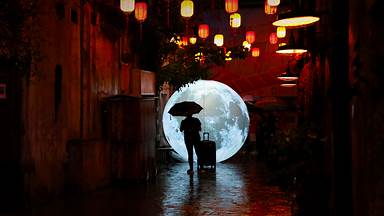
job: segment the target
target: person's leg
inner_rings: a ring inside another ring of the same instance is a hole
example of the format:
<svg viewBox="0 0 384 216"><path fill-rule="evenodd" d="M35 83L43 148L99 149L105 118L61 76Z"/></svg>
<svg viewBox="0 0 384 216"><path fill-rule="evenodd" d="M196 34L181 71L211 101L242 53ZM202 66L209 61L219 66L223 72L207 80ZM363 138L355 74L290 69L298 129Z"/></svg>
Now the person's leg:
<svg viewBox="0 0 384 216"><path fill-rule="evenodd" d="M189 170L192 171L193 171L193 144L189 143L186 143L186 144L188 155Z"/></svg>

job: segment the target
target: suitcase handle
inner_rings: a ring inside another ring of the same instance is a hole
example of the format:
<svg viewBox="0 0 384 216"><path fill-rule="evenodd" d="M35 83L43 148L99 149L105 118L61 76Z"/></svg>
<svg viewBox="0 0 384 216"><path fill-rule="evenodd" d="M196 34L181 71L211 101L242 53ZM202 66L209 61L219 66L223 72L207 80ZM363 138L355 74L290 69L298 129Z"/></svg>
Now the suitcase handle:
<svg viewBox="0 0 384 216"><path fill-rule="evenodd" d="M208 132L204 132L203 135L203 140L205 141L209 141L209 133Z"/></svg>

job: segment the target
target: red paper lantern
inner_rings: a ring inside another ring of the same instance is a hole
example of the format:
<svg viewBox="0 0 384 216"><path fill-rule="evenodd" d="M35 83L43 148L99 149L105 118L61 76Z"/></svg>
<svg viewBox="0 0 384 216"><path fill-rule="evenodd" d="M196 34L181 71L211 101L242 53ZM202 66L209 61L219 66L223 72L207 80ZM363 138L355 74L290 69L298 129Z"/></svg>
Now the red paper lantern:
<svg viewBox="0 0 384 216"><path fill-rule="evenodd" d="M247 31L246 34L246 41L248 41L248 43L252 44L255 40L255 32L253 31Z"/></svg>
<svg viewBox="0 0 384 216"><path fill-rule="evenodd" d="M144 22L147 17L147 3L143 2L137 2L135 5L135 18L140 22Z"/></svg>
<svg viewBox="0 0 384 216"><path fill-rule="evenodd" d="M275 44L279 41L278 40L277 36L275 32L274 32L270 34L269 38L270 44Z"/></svg>
<svg viewBox="0 0 384 216"><path fill-rule="evenodd" d="M277 6L271 6L266 2L265 1L265 6L264 10L265 8L265 13L269 15L275 14L277 11Z"/></svg>
<svg viewBox="0 0 384 216"><path fill-rule="evenodd" d="M188 44L188 39L189 41L188 37L184 36L182 38L182 44L183 46L187 46Z"/></svg>
<svg viewBox="0 0 384 216"><path fill-rule="evenodd" d="M200 38L205 39L209 36L209 25L205 24L200 24L198 28L198 34Z"/></svg>
<svg viewBox="0 0 384 216"><path fill-rule="evenodd" d="M238 9L238 0L225 0L225 10L229 13L233 13L237 11Z"/></svg>
<svg viewBox="0 0 384 216"><path fill-rule="evenodd" d="M258 48L252 48L251 51L252 56L254 57L258 57L260 54L260 49Z"/></svg>

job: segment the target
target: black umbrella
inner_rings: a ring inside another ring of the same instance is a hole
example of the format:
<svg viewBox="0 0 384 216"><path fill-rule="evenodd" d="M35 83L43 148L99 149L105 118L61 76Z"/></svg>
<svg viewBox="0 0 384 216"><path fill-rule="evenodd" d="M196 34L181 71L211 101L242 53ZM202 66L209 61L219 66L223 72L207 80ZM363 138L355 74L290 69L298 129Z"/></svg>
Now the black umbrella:
<svg viewBox="0 0 384 216"><path fill-rule="evenodd" d="M191 101L185 101L178 103L174 104L168 112L170 114L173 116L186 116L190 114L194 114L198 113L203 109L200 105L195 102Z"/></svg>

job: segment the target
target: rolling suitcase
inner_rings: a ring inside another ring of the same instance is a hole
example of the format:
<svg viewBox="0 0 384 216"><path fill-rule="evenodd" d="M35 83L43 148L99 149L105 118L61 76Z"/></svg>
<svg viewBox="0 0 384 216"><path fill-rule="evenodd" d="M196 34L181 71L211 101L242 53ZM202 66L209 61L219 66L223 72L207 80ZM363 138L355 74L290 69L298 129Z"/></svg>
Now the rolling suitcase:
<svg viewBox="0 0 384 216"><path fill-rule="evenodd" d="M205 132L203 134L203 140L199 143L196 154L197 152L198 169L202 169L206 166L208 166L215 171L216 167L216 144L214 141L210 141L209 138L209 133Z"/></svg>

